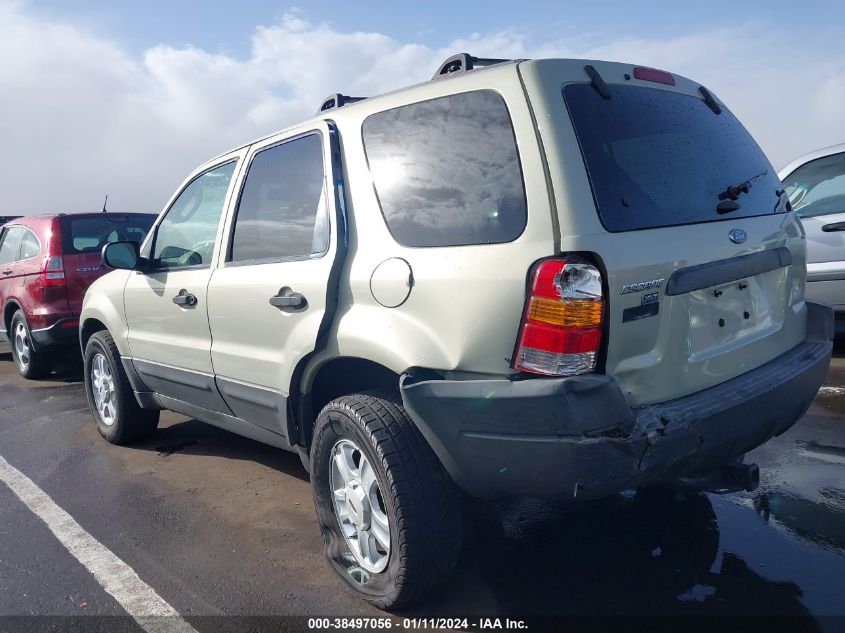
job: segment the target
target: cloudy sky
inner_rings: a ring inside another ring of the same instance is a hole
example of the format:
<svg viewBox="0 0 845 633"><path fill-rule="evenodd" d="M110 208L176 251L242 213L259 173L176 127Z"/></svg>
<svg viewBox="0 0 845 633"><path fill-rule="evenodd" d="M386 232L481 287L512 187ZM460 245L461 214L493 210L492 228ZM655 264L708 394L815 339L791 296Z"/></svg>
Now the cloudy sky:
<svg viewBox="0 0 845 633"><path fill-rule="evenodd" d="M640 3L621 0L456 3L433 0L412 4L386 0L349 2L300 2L298 6L259 0L234 4L181 0L134 2L66 0L0 0L0 214L97 210L108 192L111 210L158 211L185 175L198 163L229 148L288 125L315 112L321 97L334 91L367 96L429 78L439 62L456 51L498 57L579 57L618 60L659 67L688 76L714 89L748 127L777 168L808 150L845 141L845 3L835 1L767 2L711 0L696 4L660 0Z"/></svg>

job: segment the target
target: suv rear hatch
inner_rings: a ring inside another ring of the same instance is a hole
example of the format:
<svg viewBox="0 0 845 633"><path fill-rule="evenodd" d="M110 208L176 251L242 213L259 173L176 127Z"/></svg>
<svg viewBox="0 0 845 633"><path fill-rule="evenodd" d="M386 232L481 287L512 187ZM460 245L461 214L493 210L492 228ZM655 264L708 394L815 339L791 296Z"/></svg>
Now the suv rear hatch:
<svg viewBox="0 0 845 633"><path fill-rule="evenodd" d="M662 402L702 390L764 364L804 340L806 316L803 292L806 263L803 231L792 213L787 213L777 174L753 139L727 108L692 81L666 73L619 64L572 60L525 62L519 67L530 96L546 151L558 212L561 252L592 252L603 268L607 297L605 371L615 377L632 405Z"/></svg>
<svg viewBox="0 0 845 633"><path fill-rule="evenodd" d="M141 244L157 216L150 214L110 213L67 215L60 218L62 250L69 305L72 311L77 312L81 311L83 298L89 286L97 279L109 271L101 263L101 252L105 244L116 241L135 241Z"/></svg>

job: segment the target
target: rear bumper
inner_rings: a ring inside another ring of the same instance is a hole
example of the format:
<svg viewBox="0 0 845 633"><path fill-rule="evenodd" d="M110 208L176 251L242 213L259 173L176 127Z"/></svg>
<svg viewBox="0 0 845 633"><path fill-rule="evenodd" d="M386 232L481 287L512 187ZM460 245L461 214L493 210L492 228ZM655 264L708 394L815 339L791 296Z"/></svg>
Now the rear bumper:
<svg viewBox="0 0 845 633"><path fill-rule="evenodd" d="M37 329L32 329L30 333L36 350L52 347L78 345L79 337L79 317L69 317L60 319L52 325L48 327Z"/></svg>
<svg viewBox="0 0 845 633"><path fill-rule="evenodd" d="M467 381L414 381L410 375L402 376L401 391L404 404L449 473L462 489L473 496L489 498L515 496L574 499L599 498L642 485L669 483L719 468L791 427L808 408L827 374L832 349L833 313L828 306L808 302L807 336L801 344L760 367L715 387L665 403L630 410L614 379L600 374L558 379Z"/></svg>

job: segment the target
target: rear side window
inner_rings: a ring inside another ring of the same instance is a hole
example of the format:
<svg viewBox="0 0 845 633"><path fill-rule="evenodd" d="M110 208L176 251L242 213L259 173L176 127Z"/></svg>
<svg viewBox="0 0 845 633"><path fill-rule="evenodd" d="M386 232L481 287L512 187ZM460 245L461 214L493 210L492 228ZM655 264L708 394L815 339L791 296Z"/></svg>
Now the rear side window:
<svg viewBox="0 0 845 633"><path fill-rule="evenodd" d="M524 230L527 220L525 193L512 123L503 98L493 91L474 91L408 105L371 115L363 123L363 139L375 187L388 228L400 244L416 247L450 246L508 242L517 238Z"/></svg>
<svg viewBox="0 0 845 633"><path fill-rule="evenodd" d="M564 87L563 94L586 165L602 224L609 232L688 224L774 213L779 203L780 182L773 168L749 133L725 107L717 116L701 98L660 90L634 86L612 85L610 99L605 99L589 84L572 84ZM746 181L750 182L750 189L735 200L741 208L723 215L718 214L719 194Z"/></svg>
<svg viewBox="0 0 845 633"><path fill-rule="evenodd" d="M62 244L63 253L68 255L100 252L105 244L117 241L134 241L139 243L143 241L155 220L155 216L138 214L105 214L95 217L87 216L81 217L65 216L61 218Z"/></svg>
<svg viewBox="0 0 845 633"><path fill-rule="evenodd" d="M18 260L21 242L25 230L21 227L13 227L4 228L0 234L0 264L7 264Z"/></svg>
<svg viewBox="0 0 845 633"><path fill-rule="evenodd" d="M793 208L800 217L810 217L845 212L845 153L839 153L814 160L801 166L784 179L784 184Z"/></svg>
<svg viewBox="0 0 845 633"><path fill-rule="evenodd" d="M38 256L40 252L40 244L36 235L30 229L25 229L22 238L19 258L22 260L30 259Z"/></svg>
<svg viewBox="0 0 845 633"><path fill-rule="evenodd" d="M329 232L322 141L320 134L310 134L258 152L251 162L239 201L232 240L230 261L235 262L307 258L325 252L328 245Z"/></svg>

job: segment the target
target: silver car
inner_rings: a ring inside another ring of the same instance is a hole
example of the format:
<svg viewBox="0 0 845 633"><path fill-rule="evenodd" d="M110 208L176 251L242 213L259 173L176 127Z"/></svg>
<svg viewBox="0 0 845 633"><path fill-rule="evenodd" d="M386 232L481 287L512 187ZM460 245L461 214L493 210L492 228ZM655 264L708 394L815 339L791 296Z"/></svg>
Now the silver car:
<svg viewBox="0 0 845 633"><path fill-rule="evenodd" d="M845 143L817 150L798 158L783 168L779 173L792 207L802 220L807 240L807 275L806 298L830 304L835 309L837 334L845 330L845 232L845 147Z"/></svg>

